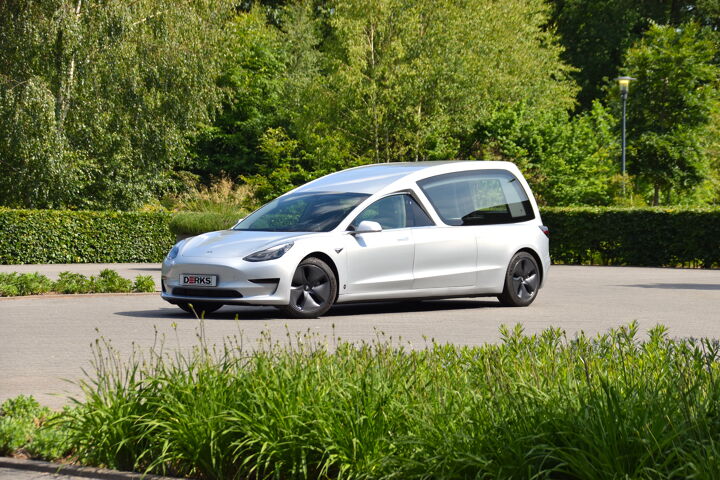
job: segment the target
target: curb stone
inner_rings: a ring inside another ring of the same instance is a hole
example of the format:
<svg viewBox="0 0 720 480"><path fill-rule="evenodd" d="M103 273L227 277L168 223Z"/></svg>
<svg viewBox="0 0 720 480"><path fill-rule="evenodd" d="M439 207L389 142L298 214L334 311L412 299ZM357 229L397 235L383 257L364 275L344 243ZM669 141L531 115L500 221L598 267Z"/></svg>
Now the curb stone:
<svg viewBox="0 0 720 480"><path fill-rule="evenodd" d="M181 480L174 477L168 477L132 472L125 472L106 469L60 464L42 461L20 459L8 457L0 457L0 468L6 468L20 470L26 470L38 472L79 477L97 480Z"/></svg>

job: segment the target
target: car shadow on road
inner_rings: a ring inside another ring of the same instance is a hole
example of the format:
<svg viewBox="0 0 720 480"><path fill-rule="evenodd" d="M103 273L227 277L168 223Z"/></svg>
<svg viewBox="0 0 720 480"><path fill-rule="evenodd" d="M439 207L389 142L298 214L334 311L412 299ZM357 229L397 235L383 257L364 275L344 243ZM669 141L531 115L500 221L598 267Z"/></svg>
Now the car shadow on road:
<svg viewBox="0 0 720 480"><path fill-rule="evenodd" d="M624 285L619 286L626 287L646 288L653 289L687 290L704 290L708 291L715 290L720 290L720 284L714 284L670 283L658 283L654 284L646 284Z"/></svg>
<svg viewBox="0 0 720 480"><path fill-rule="evenodd" d="M458 310L482 308L502 308L499 302L492 300L468 299L458 299L407 301L348 304L341 304L333 306L330 311L325 314L322 318L335 317L390 314ZM220 310L204 316L206 320L265 320L275 319L287 321L289 319L274 307L262 307L226 305ZM195 317L175 307L169 307L160 309L116 312L117 315L138 318L190 319Z"/></svg>

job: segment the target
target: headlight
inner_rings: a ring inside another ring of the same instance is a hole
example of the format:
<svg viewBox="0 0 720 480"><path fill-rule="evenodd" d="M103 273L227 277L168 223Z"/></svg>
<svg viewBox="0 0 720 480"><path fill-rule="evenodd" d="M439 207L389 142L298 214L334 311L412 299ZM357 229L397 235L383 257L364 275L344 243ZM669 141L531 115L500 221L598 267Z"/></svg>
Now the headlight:
<svg viewBox="0 0 720 480"><path fill-rule="evenodd" d="M259 262L277 259L283 256L294 244L293 242L286 243L274 246L261 251L256 252L247 256L242 259L250 262Z"/></svg>
<svg viewBox="0 0 720 480"><path fill-rule="evenodd" d="M176 258L179 252L179 244L177 244L173 246L167 255L167 259L172 260Z"/></svg>

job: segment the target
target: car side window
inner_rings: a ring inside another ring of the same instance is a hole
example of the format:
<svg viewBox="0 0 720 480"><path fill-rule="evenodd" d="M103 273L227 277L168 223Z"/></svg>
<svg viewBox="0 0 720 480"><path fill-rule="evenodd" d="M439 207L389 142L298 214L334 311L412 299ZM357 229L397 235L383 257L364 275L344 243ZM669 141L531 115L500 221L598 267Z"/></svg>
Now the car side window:
<svg viewBox="0 0 720 480"><path fill-rule="evenodd" d="M434 225L433 221L417 202L409 195L404 195L408 218L408 222L409 226L417 227L430 226Z"/></svg>
<svg viewBox="0 0 720 480"><path fill-rule="evenodd" d="M534 218L534 213L528 197L517 178L510 172L503 170L481 170L440 175L419 181L418 184L444 222L449 225L480 225L512 223L526 221Z"/></svg>
<svg viewBox="0 0 720 480"><path fill-rule="evenodd" d="M358 215L352 223L355 228L363 221L374 221L379 223L383 230L402 228L407 228L407 218L404 199L405 195L392 195L378 200L370 205Z"/></svg>
<svg viewBox="0 0 720 480"><path fill-rule="evenodd" d="M352 226L356 228L360 222L367 220L378 222L384 230L401 228L429 226L434 225L433 221L412 196L407 194L395 194L381 199L368 206L363 212L358 215L352 223Z"/></svg>

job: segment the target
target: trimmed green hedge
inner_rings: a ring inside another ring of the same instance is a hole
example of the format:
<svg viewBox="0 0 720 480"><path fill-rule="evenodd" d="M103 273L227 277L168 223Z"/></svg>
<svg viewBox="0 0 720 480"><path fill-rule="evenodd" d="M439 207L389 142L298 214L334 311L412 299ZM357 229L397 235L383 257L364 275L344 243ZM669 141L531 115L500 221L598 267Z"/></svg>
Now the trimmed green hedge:
<svg viewBox="0 0 720 480"><path fill-rule="evenodd" d="M570 208L544 208L541 213L544 223L550 227L551 255L554 262L572 264L627 265L646 266L678 266L712 268L720 266L720 208L706 209L692 208L620 208L574 207Z"/></svg>
<svg viewBox="0 0 720 480"><path fill-rule="evenodd" d="M171 214L162 212L69 211L51 210L15 210L0 208L0 264L65 263L160 262L174 243L174 238L169 229Z"/></svg>
<svg viewBox="0 0 720 480"><path fill-rule="evenodd" d="M176 235L194 235L209 231L230 228L241 215L186 212L173 215L169 213L105 212L38 210L12 210L0 208L0 264L49 263L67 263L160 262L174 242ZM542 216L551 233L551 255L555 263L614 265L720 267L720 208L710 209L649 208L640 209L586 207L542 208Z"/></svg>

